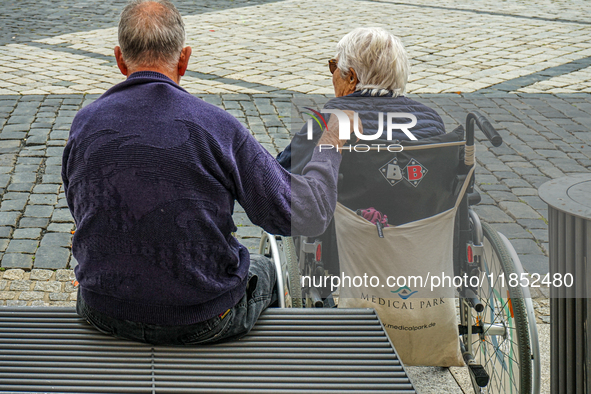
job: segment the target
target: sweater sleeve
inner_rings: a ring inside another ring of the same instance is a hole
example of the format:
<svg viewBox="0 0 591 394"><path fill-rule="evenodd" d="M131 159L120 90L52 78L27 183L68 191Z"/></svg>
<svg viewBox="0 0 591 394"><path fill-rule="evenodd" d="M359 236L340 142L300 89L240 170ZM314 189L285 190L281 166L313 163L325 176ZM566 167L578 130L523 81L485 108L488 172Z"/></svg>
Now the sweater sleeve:
<svg viewBox="0 0 591 394"><path fill-rule="evenodd" d="M250 134L235 154L236 165L234 175L237 199L252 222L270 233L281 235L304 235L311 236L323 233L332 218L336 206L337 192L336 186L341 155L333 149L316 149L309 164L304 169L301 175L289 174Z"/></svg>

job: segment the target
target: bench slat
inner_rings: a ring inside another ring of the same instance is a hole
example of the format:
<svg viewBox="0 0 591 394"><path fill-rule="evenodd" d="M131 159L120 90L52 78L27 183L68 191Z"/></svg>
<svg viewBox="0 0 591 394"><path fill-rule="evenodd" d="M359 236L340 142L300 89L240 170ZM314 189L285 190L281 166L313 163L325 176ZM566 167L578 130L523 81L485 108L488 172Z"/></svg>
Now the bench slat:
<svg viewBox="0 0 591 394"><path fill-rule="evenodd" d="M410 394L415 391L375 312L370 309L269 309L265 311L252 331L242 340L219 345L187 347L162 347L125 341L105 336L94 330L70 308L16 308L0 307L0 393L35 392L58 393L187 393L328 394L362 394L381 393Z"/></svg>

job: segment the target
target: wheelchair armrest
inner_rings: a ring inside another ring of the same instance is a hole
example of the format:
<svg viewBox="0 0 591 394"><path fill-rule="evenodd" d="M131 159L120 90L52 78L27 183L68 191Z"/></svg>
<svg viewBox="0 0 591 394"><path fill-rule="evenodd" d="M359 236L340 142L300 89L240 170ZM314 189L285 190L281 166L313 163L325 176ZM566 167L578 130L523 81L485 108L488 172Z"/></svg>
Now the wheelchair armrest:
<svg viewBox="0 0 591 394"><path fill-rule="evenodd" d="M470 206L479 204L481 201L481 195L476 191L471 192L473 193L468 193L468 203Z"/></svg>

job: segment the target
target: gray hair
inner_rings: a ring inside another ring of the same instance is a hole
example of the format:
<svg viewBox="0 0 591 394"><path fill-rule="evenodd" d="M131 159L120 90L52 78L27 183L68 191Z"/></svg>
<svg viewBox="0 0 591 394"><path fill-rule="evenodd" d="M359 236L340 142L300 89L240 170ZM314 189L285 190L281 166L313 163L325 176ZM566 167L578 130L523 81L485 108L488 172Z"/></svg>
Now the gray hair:
<svg viewBox="0 0 591 394"><path fill-rule="evenodd" d="M400 39L382 28L373 27L371 28L356 28L341 39L337 45L336 57L338 61L337 65L343 78L349 74L349 69L353 68L357 74L359 81L355 89L364 92L368 92L373 96L381 96L392 92L394 97L404 93L410 70L407 54Z"/></svg>
<svg viewBox="0 0 591 394"><path fill-rule="evenodd" d="M169 0L133 0L128 3L121 14L118 29L118 39L125 62L132 67L161 65L168 69L174 69L178 63L185 39L185 32L184 25L181 15L174 5Z"/></svg>

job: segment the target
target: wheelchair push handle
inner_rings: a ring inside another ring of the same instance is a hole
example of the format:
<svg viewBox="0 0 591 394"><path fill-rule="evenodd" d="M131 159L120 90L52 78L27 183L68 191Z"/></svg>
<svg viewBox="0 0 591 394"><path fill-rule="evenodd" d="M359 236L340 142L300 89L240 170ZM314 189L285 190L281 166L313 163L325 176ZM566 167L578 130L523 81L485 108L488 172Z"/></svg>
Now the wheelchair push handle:
<svg viewBox="0 0 591 394"><path fill-rule="evenodd" d="M479 129L483 132L494 147L498 147L503 143L502 138L487 119L483 115L476 111L467 114L466 125L466 139L467 145L474 145L474 122L478 125Z"/></svg>

